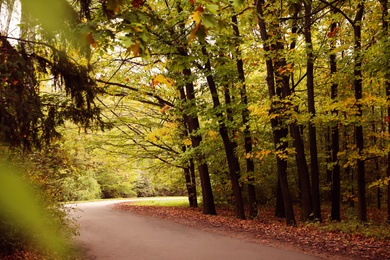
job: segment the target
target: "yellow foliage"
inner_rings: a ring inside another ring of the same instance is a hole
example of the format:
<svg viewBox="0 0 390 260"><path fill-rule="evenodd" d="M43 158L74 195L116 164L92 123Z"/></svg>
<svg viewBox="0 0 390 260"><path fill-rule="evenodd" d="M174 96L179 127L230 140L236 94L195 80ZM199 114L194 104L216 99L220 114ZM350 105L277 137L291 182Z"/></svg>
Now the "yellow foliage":
<svg viewBox="0 0 390 260"><path fill-rule="evenodd" d="M169 78L166 78L164 75L160 74L156 76L153 79L152 84L155 85L160 84L164 84L168 86L169 87L173 86L174 84L174 80Z"/></svg>
<svg viewBox="0 0 390 260"><path fill-rule="evenodd" d="M210 130L208 131L208 135L212 140L216 140L218 136L218 133L216 131Z"/></svg>
<svg viewBox="0 0 390 260"><path fill-rule="evenodd" d="M183 144L189 146L192 144L191 140L189 138L185 138L187 139L183 140Z"/></svg>
<svg viewBox="0 0 390 260"><path fill-rule="evenodd" d="M154 143L158 141L157 137L156 137L155 133L152 132L152 133L147 134L145 139L148 141L154 142Z"/></svg>
<svg viewBox="0 0 390 260"><path fill-rule="evenodd" d="M369 188L376 187L374 188L379 187L383 187L384 185L388 186L390 181L390 177L385 177L387 178L380 179L376 181L371 183L369 186Z"/></svg>
<svg viewBox="0 0 390 260"><path fill-rule="evenodd" d="M286 152L280 151L275 151L275 153L274 153L279 159L286 160L288 159L288 154L284 153Z"/></svg>
<svg viewBox="0 0 390 260"><path fill-rule="evenodd" d="M201 15L204 10L203 9L200 5L195 12L190 15L191 20L195 22L196 24L200 24L201 20Z"/></svg>
<svg viewBox="0 0 390 260"><path fill-rule="evenodd" d="M271 153L273 151L269 150L263 150L259 151L256 151L255 156L256 159L262 160L266 157L268 157Z"/></svg>
<svg viewBox="0 0 390 260"><path fill-rule="evenodd" d="M178 124L174 122L168 122L164 124L166 125L165 126L170 129L173 130L179 129L178 128Z"/></svg>
<svg viewBox="0 0 390 260"><path fill-rule="evenodd" d="M191 15L190 16L195 23L198 24L201 22L201 13L198 11L196 11Z"/></svg>

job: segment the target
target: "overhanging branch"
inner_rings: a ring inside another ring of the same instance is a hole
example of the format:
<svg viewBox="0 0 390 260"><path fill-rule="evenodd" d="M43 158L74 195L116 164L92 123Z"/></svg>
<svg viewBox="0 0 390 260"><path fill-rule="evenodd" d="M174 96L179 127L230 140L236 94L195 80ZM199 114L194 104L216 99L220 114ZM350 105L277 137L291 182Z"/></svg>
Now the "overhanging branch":
<svg viewBox="0 0 390 260"><path fill-rule="evenodd" d="M139 93L141 93L147 96L154 98L158 101L158 103L150 102L152 101L140 100L140 102L142 102L147 103L161 107L163 107L167 105L171 107L175 107L175 105L169 101L166 100L160 97L155 94L150 92L146 92L142 91L142 92L138 89L121 83L105 81L104 80L96 79L96 81L102 83L106 85L116 86L133 91Z"/></svg>

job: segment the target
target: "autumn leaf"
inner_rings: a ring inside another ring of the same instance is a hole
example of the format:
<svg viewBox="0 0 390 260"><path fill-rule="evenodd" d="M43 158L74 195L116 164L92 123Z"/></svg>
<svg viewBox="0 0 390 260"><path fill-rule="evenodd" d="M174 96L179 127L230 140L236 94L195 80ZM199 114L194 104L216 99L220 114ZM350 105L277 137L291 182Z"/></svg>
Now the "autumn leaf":
<svg viewBox="0 0 390 260"><path fill-rule="evenodd" d="M327 37L332 37L336 36L338 29L339 28L335 27L332 32L328 32L327 35Z"/></svg>
<svg viewBox="0 0 390 260"><path fill-rule="evenodd" d="M169 78L166 78L164 75L160 74L158 75L153 78L152 85L164 84L168 86L169 87L170 87L174 84L174 80Z"/></svg>
<svg viewBox="0 0 390 260"><path fill-rule="evenodd" d="M259 220L240 220L235 218L235 212L233 208L218 208L218 215L215 216L202 214L202 208L177 207L155 206L142 206L132 203L122 203L115 206L116 210L130 211L139 214L172 221L213 233L222 234L239 239L248 239L255 243L263 244L267 242L277 241L277 246L287 245L290 249L292 245L305 251L324 256L327 259L342 259L346 258L357 259L388 259L388 253L390 250L390 241L364 237L360 235L351 235L340 232L324 231L322 223L318 228L315 224L311 225L302 224L297 227L286 227L282 218L274 218L274 208L263 206L259 211Z"/></svg>
<svg viewBox="0 0 390 260"><path fill-rule="evenodd" d="M165 105L160 111L160 113L164 114L165 112L171 108L171 106L167 105Z"/></svg>
<svg viewBox="0 0 390 260"><path fill-rule="evenodd" d="M142 0L133 0L131 3L133 7L133 8L138 9L140 7L144 4L144 1Z"/></svg>
<svg viewBox="0 0 390 260"><path fill-rule="evenodd" d="M192 144L191 140L188 138L183 140L183 144L189 146Z"/></svg>
<svg viewBox="0 0 390 260"><path fill-rule="evenodd" d="M171 87L174 83L173 79L167 78L166 78L164 83L169 87Z"/></svg>
<svg viewBox="0 0 390 260"><path fill-rule="evenodd" d="M120 12L121 5L123 4L123 0L108 0L106 5L106 9L115 13L115 14Z"/></svg>
<svg viewBox="0 0 390 260"><path fill-rule="evenodd" d="M95 48L97 47L97 40L96 42L92 34L91 33L87 33L86 35L85 33L85 37L87 44L88 44Z"/></svg>
<svg viewBox="0 0 390 260"><path fill-rule="evenodd" d="M194 13L190 15L190 16L195 23L198 24L201 22L201 13L199 11L195 11Z"/></svg>
<svg viewBox="0 0 390 260"><path fill-rule="evenodd" d="M203 8L204 7L198 6L196 11L189 16L192 18L192 22L193 20L196 24L200 24L201 20L201 16L204 10Z"/></svg>
<svg viewBox="0 0 390 260"><path fill-rule="evenodd" d="M190 44L197 36L200 39L204 39L207 35L208 30L207 30L200 22L193 31L192 30L189 36L189 38L188 40Z"/></svg>
<svg viewBox="0 0 390 260"><path fill-rule="evenodd" d="M139 56L140 52L140 46L139 42L137 42L135 43L129 47L128 48L127 50L130 52L132 52L134 56Z"/></svg>
<svg viewBox="0 0 390 260"><path fill-rule="evenodd" d="M196 35L197 28L193 30L192 30L189 36L189 37L188 41L191 42L195 39Z"/></svg>

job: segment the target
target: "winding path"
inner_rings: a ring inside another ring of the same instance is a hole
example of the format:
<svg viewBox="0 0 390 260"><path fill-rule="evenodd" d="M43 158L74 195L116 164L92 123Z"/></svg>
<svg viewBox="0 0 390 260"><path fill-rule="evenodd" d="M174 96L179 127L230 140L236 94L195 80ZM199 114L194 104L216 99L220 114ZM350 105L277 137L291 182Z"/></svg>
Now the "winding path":
<svg viewBox="0 0 390 260"><path fill-rule="evenodd" d="M236 239L210 233L168 221L112 209L112 205L124 201L100 201L71 205L77 209L70 215L76 217L80 226L80 236L75 239L86 252L88 259L136 260L174 260L178 259L191 260L264 260L291 260L296 259L305 260L320 259L315 257L301 253L256 244Z"/></svg>

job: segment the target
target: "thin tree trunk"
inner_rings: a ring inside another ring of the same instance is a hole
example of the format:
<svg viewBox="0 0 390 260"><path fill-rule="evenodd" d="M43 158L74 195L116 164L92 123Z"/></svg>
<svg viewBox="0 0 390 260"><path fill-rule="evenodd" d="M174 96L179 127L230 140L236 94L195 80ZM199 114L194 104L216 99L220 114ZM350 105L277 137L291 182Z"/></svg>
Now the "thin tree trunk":
<svg viewBox="0 0 390 260"><path fill-rule="evenodd" d="M380 1L382 8L382 19L383 37L387 37L389 31L388 14L389 16L388 9L388 0L380 0ZM386 71L385 76L385 82L386 94L388 102L390 101L390 73L388 69L389 65L388 60L387 63L385 67ZM387 221L390 225L390 185L388 185L387 190ZM387 109L387 129L389 136L390 134L390 105ZM390 151L387 155L387 165L386 174L389 179L390 177Z"/></svg>
<svg viewBox="0 0 390 260"><path fill-rule="evenodd" d="M242 117L242 123L244 126L244 146L246 154L252 153L252 139L249 127L249 119L248 100L246 88L243 62L241 58L241 53L238 44L236 44L236 65L238 73L238 77L241 84L240 92L241 98L241 103L243 104ZM252 157L246 156L246 168L248 179L248 191L249 209L250 219L254 219L258 216L258 211L256 197L256 189L254 183L254 178L253 176L255 168L254 167L254 163ZM238 26L237 16L233 14L232 21L234 34L239 40L240 34Z"/></svg>
<svg viewBox="0 0 390 260"><path fill-rule="evenodd" d="M186 183L187 195L189 202L190 207L194 207L194 203L192 189L192 185L190 171L189 167L186 167L183 169Z"/></svg>
<svg viewBox="0 0 390 260"><path fill-rule="evenodd" d="M326 186L330 187L331 188L332 186L332 169L328 166L332 165L333 168L332 159L332 151L331 138L332 126L331 128L330 126L326 128L325 140L326 160ZM332 193L330 188L329 190L330 191L326 193L326 198L331 204L332 198Z"/></svg>
<svg viewBox="0 0 390 260"><path fill-rule="evenodd" d="M379 164L379 160L378 158L374 158L373 161L375 171L374 169L374 171L376 174L376 180L379 181L381 180L381 173ZM374 144L374 145L378 143L377 137L375 134L377 133L377 129L375 121L371 123L371 133L375 133L374 134L371 139L372 144ZM381 207L381 188L378 184L377 191L377 207L380 211ZM372 106L371 111L372 114L374 115L376 111L375 110L375 106ZM383 114L381 112L381 118L383 118Z"/></svg>
<svg viewBox="0 0 390 260"><path fill-rule="evenodd" d="M2 31L1 33L6 36L9 35L9 30L12 18L12 17L14 13L15 0L11 0L6 4L8 5L6 9L7 11L7 17L4 29L3 33ZM0 8L2 7L0 4Z"/></svg>
<svg viewBox="0 0 390 260"><path fill-rule="evenodd" d="M188 166L183 168L186 184L187 193L190 206L190 207L194 207L194 208L198 206L197 199L196 188L196 184L194 176L194 164L192 159L189 160L189 164ZM183 153L186 152L187 147L183 145L182 148ZM185 131L184 136L188 137L188 133L189 132ZM188 128L188 126L185 127Z"/></svg>
<svg viewBox="0 0 390 260"><path fill-rule="evenodd" d="M358 113L357 116L362 117L362 105L359 103L362 98L362 73L361 69L362 65L361 56L361 23L363 16L364 8L364 4L360 3L358 6L358 10L359 9L355 18L353 26L355 42L354 45L354 57L355 61L354 70L354 83L356 104L358 109ZM363 154L364 144L363 127L360 123L355 126L355 131L356 145L358 150L359 156L357 163L357 170L358 192L358 210L359 212L358 217L359 221L363 222L367 222L366 201L366 192L365 169L365 161L363 157L362 159Z"/></svg>
<svg viewBox="0 0 390 260"><path fill-rule="evenodd" d="M195 167L194 160L192 159L190 159L190 167L189 165L190 177L192 186L191 189L193 195L192 198L193 203L193 207L196 208L198 207L197 193L196 184Z"/></svg>
<svg viewBox="0 0 390 260"><path fill-rule="evenodd" d="M339 143L339 134L338 123L337 120L331 129L331 152L332 174L331 202L331 220L336 221L341 221L340 212L341 191L340 178L340 166L338 161ZM337 68L336 55L332 51L335 47L335 43L332 39L330 48L331 52L329 59L330 59L330 72L331 76L337 74ZM331 89L331 100L336 101L338 94L338 85L334 82L332 82ZM330 29L330 34L335 34L337 26L336 23L332 23ZM331 112L336 115L339 113L336 109Z"/></svg>
<svg viewBox="0 0 390 260"><path fill-rule="evenodd" d="M234 146L230 140L228 130L224 122L223 116L222 112L215 112L218 119L219 127L219 131L223 141L224 146L229 169L229 173L231 181L236 211L236 217L240 219L246 219L245 215L244 204L243 200L242 193L239 181L240 175L240 167L239 162L234 149ZM206 70L206 78L212 98L214 107L215 109L219 109L221 106L216 86L212 73L211 65L206 48L203 44L202 49L202 53L207 59L205 66Z"/></svg>
<svg viewBox="0 0 390 260"><path fill-rule="evenodd" d="M311 31L311 21L312 5L312 1L308 0L310 1L304 2L305 10L305 24L304 31L306 44L307 56L307 73L306 77L307 81L308 105L308 111L310 114L311 121L316 115L314 95L314 66L313 51ZM309 122L310 155L311 163L312 186L313 208L314 219L321 221L322 220L321 213L321 206L320 194L318 156L317 147L316 132L316 128L313 122Z"/></svg>

